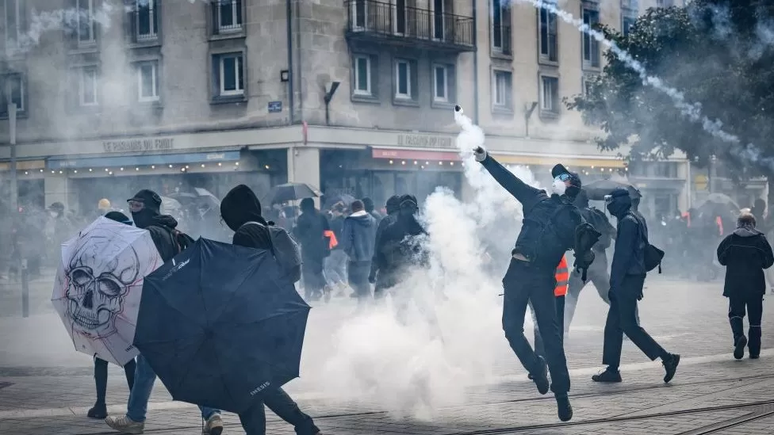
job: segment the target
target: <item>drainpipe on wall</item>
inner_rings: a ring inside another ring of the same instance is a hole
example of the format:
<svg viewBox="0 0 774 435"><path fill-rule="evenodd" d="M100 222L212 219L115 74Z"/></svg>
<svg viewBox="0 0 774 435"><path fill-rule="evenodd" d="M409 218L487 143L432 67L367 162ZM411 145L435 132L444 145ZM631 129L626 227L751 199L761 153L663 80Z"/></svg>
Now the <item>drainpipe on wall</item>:
<svg viewBox="0 0 774 435"><path fill-rule="evenodd" d="M477 26L477 6L476 4L477 0L472 0L473 32L474 41L476 48L473 61L474 65L474 122L477 126L479 123L479 92L478 49L477 45L478 41Z"/></svg>
<svg viewBox="0 0 774 435"><path fill-rule="evenodd" d="M291 0L286 0L287 45L288 67L288 89L289 111L289 124L292 125L295 123L294 90L293 54L292 45L292 11Z"/></svg>

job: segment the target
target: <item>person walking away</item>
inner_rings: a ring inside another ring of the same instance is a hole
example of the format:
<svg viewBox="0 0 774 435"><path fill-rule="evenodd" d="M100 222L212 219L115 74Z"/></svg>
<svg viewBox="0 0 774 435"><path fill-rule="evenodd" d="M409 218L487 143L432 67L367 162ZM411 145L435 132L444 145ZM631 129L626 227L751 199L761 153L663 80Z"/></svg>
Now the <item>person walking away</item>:
<svg viewBox="0 0 774 435"><path fill-rule="evenodd" d="M343 251L340 243L330 250L330 256L325 259L325 275L330 286L335 288L342 293L346 291L347 284L347 274L346 270L347 264L347 254ZM345 206L343 202L339 202L333 206L331 210L330 229L337 241L341 240L345 215Z"/></svg>
<svg viewBox="0 0 774 435"><path fill-rule="evenodd" d="M567 295L564 316L564 334L567 335L576 309L580 293L589 281L592 282L602 300L609 305L608 293L610 288L606 250L610 246L615 235L616 230L610 223L604 212L589 206L589 200L586 191L581 189L574 203L579 210L584 220L602 234L599 240L592 248L596 258L587 271L587 281L583 280L580 272L576 270L571 273Z"/></svg>
<svg viewBox="0 0 774 435"><path fill-rule="evenodd" d="M751 359L758 359L761 348L761 325L763 305L763 297L766 292L766 284L763 269L769 269L774 263L774 257L771 247L764 234L756 229L756 217L751 214L741 214L737 221L737 228L720 243L717 250L718 262L726 268L725 284L723 295L729 299L729 308L728 315L734 342L734 358L743 359L745 346L749 346L749 355ZM749 327L748 336L744 335L744 319L746 312L749 316Z"/></svg>
<svg viewBox="0 0 774 435"><path fill-rule="evenodd" d="M375 205L373 200L369 197L365 197L360 200L363 202L365 211L370 215L376 220L377 224L383 219L383 215L375 209Z"/></svg>
<svg viewBox="0 0 774 435"><path fill-rule="evenodd" d="M385 228L394 222L400 209L400 197L394 194L386 201L385 208L388 214L378 224L375 237L374 250L369 277L369 283L375 284L374 291L374 298L378 300L383 298L386 294L384 290L390 286L386 275L378 281L379 269L386 264L386 260L377 247L381 246L380 240Z"/></svg>
<svg viewBox="0 0 774 435"><path fill-rule="evenodd" d="M643 288L647 270L645 264L646 250L649 246L646 221L631 210L631 200L628 190L619 187L606 197L607 209L618 221L616 241L610 279L610 304L604 332L603 361L608 367L602 373L592 376L594 382L622 382L619 370L623 338L623 333L647 356L652 360L660 358L665 369L664 383L670 382L674 376L680 360L680 355L669 353L656 342L636 321L637 302L643 298Z"/></svg>
<svg viewBox="0 0 774 435"><path fill-rule="evenodd" d="M160 214L162 200L158 194L150 190L145 189L140 191L127 201L135 226L139 228L148 230L163 262L168 262L194 242L191 238L176 229L178 223L173 217ZM141 353L137 358L135 377L128 401L126 414L120 417L108 416L105 420L106 424L113 429L126 434L143 434L148 404L156 378L156 374ZM199 406L202 417L205 421L202 434L207 435L222 435L223 425L220 410Z"/></svg>
<svg viewBox="0 0 774 435"><path fill-rule="evenodd" d="M377 223L375 218L366 211L362 201L356 200L351 205L352 213L344 220L340 246L349 259L347 267L349 285L354 289L358 299L358 304L361 308L372 295L368 278L371 268L371 260L374 254L374 245L376 237Z"/></svg>
<svg viewBox="0 0 774 435"><path fill-rule="evenodd" d="M570 276L567 259L565 254L562 258L555 272L555 279L556 283L554 289L555 304L557 320L561 334L564 328L566 297L568 291ZM536 318L534 314L534 309L530 307L533 320L534 330L534 335L535 353L545 359L545 347L538 327ZM564 339L564 334L561 338Z"/></svg>
<svg viewBox="0 0 774 435"><path fill-rule="evenodd" d="M104 419L108 416L106 405L106 398L108 374L108 362L97 357L94 358L94 377L95 381L97 398L94 406L88 411L87 416L94 419ZM130 392L133 386L136 367L136 361L133 359L123 367ZM122 213L115 211L105 213L104 217L131 226L132 222L127 216Z"/></svg>
<svg viewBox="0 0 774 435"><path fill-rule="evenodd" d="M300 279L300 254L298 246L284 229L275 226L265 220L262 215L260 202L255 194L248 186L240 185L233 188L223 199L220 206L220 212L223 220L234 233L232 243L235 245L271 251L279 266L284 272L283 277L294 283ZM246 412L239 415L243 428L248 435L265 435L266 429L265 405L284 420L294 426L297 435L322 435L311 417L300 410L298 406L281 387L263 392L263 402L257 402Z"/></svg>
<svg viewBox="0 0 774 435"><path fill-rule="evenodd" d="M586 247L574 246L579 231L589 234L595 231L589 226L583 226L583 221L579 211L572 203L582 186L580 178L559 164L552 169L554 180L552 187L553 194L549 197L545 191L529 186L505 168L479 146L474 152L474 156L503 188L522 204L524 218L522 227L513 250L509 268L503 280L504 298L502 322L506 337L512 349L531 376L540 394L547 394L549 387L546 366L546 361L551 374L551 389L555 396L560 421L568 421L574 416L568 395L570 388L570 381L560 328L558 324L554 297L555 279L555 270L568 249L575 247L576 265L586 268L593 258L590 245ZM546 358L536 355L525 336L523 327L528 303L534 308L537 324L544 342Z"/></svg>
<svg viewBox="0 0 774 435"><path fill-rule="evenodd" d="M303 282L306 300L311 301L319 300L326 285L326 281L323 272L324 259L330 254L329 239L323 234L331 229L327 218L316 209L312 198L306 198L301 201L301 213L297 220L296 225L293 231L294 235L301 245L303 264L302 268Z"/></svg>

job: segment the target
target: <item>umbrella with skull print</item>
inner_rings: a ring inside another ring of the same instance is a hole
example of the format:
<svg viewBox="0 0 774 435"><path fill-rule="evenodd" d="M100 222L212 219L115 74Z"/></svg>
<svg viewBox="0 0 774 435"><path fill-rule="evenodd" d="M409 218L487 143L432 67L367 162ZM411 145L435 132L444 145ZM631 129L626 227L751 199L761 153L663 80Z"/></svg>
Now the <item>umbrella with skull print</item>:
<svg viewBox="0 0 774 435"><path fill-rule="evenodd" d="M62 244L62 255L53 290L52 301L74 343L76 350L122 366L139 353L132 344L134 336L144 277L164 264L148 231L101 217L84 229L76 237Z"/></svg>

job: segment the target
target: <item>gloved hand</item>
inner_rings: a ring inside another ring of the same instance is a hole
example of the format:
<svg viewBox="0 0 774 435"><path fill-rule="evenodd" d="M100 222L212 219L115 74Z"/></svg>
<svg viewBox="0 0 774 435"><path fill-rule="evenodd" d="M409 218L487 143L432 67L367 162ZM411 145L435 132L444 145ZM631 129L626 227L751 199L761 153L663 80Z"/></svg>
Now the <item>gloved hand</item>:
<svg viewBox="0 0 774 435"><path fill-rule="evenodd" d="M643 299L644 295L642 291L641 290L637 296L637 300L640 301Z"/></svg>
<svg viewBox="0 0 774 435"><path fill-rule="evenodd" d="M376 283L376 278L374 274L370 274L368 278L369 283L374 284Z"/></svg>
<svg viewBox="0 0 774 435"><path fill-rule="evenodd" d="M473 152L474 152L474 156L476 161L481 162L485 160L487 156L487 154L486 150L481 147L477 147Z"/></svg>

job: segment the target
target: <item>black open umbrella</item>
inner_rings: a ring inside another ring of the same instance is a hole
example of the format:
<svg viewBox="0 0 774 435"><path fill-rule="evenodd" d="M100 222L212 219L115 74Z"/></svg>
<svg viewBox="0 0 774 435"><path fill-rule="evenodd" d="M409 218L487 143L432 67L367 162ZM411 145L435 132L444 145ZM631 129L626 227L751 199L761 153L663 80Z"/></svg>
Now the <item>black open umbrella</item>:
<svg viewBox="0 0 774 435"><path fill-rule="evenodd" d="M270 251L231 245L200 238L195 244L145 278L134 340L134 344L149 363L175 400L241 413L262 397L262 392L279 387L298 376L302 348L309 308L296 291L292 283L283 276L277 263Z"/></svg>
<svg viewBox="0 0 774 435"><path fill-rule="evenodd" d="M628 190L632 199L641 198L642 196L639 190L635 187L633 185L608 179L604 180L597 180L583 186L583 188L587 193L589 200L604 200L605 196L610 194L614 190L618 188L623 188Z"/></svg>
<svg viewBox="0 0 774 435"><path fill-rule="evenodd" d="M317 197L321 196L321 192L317 189L305 183L287 183L285 184L277 185L273 187L263 200L263 201L271 204L280 203L312 197Z"/></svg>

